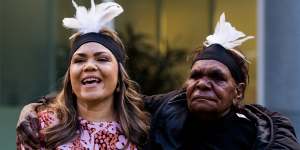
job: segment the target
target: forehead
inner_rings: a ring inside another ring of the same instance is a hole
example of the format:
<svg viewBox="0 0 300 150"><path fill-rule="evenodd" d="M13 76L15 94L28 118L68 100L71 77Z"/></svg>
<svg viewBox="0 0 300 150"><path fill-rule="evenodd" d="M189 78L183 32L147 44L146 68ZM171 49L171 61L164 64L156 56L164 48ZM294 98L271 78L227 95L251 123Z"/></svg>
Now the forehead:
<svg viewBox="0 0 300 150"><path fill-rule="evenodd" d="M98 53L96 52L111 54L109 55L113 55L111 51L102 45L98 43L94 42L89 42L87 43L86 43L80 46L73 55L75 55L81 53L85 54L92 53Z"/></svg>
<svg viewBox="0 0 300 150"><path fill-rule="evenodd" d="M196 61L192 67L192 71L212 71L216 70L220 71L225 74L230 74L231 76L231 74L227 66L220 62L215 60L200 60Z"/></svg>

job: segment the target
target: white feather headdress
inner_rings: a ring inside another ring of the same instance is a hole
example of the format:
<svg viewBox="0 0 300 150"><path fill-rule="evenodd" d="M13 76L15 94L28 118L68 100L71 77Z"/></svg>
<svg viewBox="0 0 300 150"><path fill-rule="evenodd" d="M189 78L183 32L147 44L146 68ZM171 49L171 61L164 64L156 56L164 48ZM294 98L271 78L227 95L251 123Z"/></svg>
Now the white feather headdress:
<svg viewBox="0 0 300 150"><path fill-rule="evenodd" d="M228 50L230 50L237 54L245 60L247 61L246 57L240 52L239 51L234 49L235 47L239 46L244 42L250 39L254 38L254 36L246 36L243 32L239 31L238 31L228 22L226 22L224 13L221 14L220 19L215 28L214 34L210 35L206 37L206 41L202 44L207 47L213 44L219 44L221 45Z"/></svg>
<svg viewBox="0 0 300 150"><path fill-rule="evenodd" d="M75 17L71 18L64 18L63 21L63 26L67 28L72 29L81 34L85 34L87 33L94 32L98 33L105 25L117 16L123 12L123 8L118 4L114 2L106 2L96 5L95 4L94 0L91 0L91 7L89 10L83 6L79 6L72 0L73 5L76 9L76 13ZM70 37L71 39L74 35Z"/></svg>

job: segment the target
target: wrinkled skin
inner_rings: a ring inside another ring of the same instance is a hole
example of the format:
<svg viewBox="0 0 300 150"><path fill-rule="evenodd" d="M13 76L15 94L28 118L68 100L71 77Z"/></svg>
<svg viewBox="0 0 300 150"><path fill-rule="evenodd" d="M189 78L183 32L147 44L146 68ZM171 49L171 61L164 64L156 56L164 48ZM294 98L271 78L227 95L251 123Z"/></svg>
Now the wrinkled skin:
<svg viewBox="0 0 300 150"><path fill-rule="evenodd" d="M191 71L190 76L186 82L187 98L187 102L189 110L201 119L209 120L213 119L217 119L227 114L235 103L241 102L243 96L244 88L244 84L242 83L237 84L228 68L223 64L215 60L198 60L192 67Z"/></svg>

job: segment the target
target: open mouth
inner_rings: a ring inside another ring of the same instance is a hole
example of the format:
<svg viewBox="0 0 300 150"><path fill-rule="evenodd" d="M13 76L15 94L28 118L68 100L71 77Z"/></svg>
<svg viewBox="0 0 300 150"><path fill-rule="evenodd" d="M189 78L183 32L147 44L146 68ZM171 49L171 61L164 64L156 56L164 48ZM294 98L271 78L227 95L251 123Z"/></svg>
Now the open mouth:
<svg viewBox="0 0 300 150"><path fill-rule="evenodd" d="M81 82L84 86L85 85L97 84L101 82L101 79L97 77L88 77L84 78Z"/></svg>

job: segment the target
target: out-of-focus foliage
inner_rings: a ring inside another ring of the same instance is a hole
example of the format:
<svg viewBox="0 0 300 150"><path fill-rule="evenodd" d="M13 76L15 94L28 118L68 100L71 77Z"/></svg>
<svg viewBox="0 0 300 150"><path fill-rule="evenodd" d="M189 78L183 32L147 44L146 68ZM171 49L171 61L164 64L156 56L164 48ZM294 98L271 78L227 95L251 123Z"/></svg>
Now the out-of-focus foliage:
<svg viewBox="0 0 300 150"><path fill-rule="evenodd" d="M128 56L127 63L126 67L131 78L139 84L141 88L142 94L156 94L168 91L179 87L183 84L186 71L187 70L183 69L186 64L186 58L187 50L180 48L173 48L168 45L165 51L163 52L156 48L155 46L148 43L145 41L149 41L149 37L145 34L136 32L131 25L127 25L124 33L120 33L120 36L123 41L127 51Z"/></svg>

